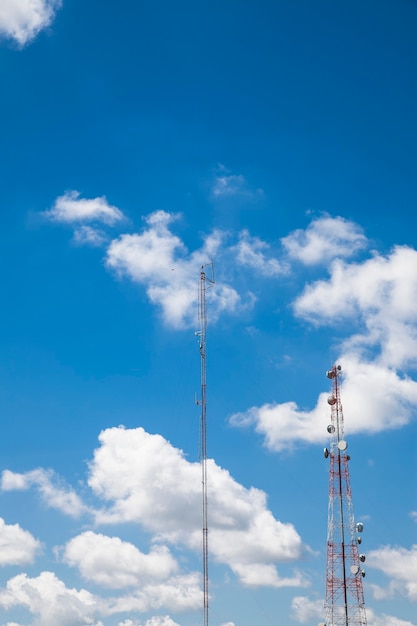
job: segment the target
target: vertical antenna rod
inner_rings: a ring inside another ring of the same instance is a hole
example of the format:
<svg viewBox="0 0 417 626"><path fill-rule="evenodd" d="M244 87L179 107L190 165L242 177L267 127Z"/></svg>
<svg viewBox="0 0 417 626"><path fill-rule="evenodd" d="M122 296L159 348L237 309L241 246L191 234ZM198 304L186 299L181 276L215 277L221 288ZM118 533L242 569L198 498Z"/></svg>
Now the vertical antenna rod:
<svg viewBox="0 0 417 626"><path fill-rule="evenodd" d="M365 555L359 553L358 547L362 540L360 534L363 530L363 523L355 524L354 519L349 469L348 464L350 457L346 452L348 446L344 438L344 421L340 395L340 387L341 365L335 365L326 374L332 382L332 392L328 399L331 410L331 423L327 428L330 438L330 450L324 449L325 458L330 457L328 525L326 577L326 596L325 607L326 623L318 626L363 626L367 624L362 580L366 572L360 568L365 559Z"/></svg>
<svg viewBox="0 0 417 626"><path fill-rule="evenodd" d="M202 546L203 568L203 602L204 626L208 626L208 516L207 470L207 427L206 412L207 408L206 401L206 343L207 321L206 290L214 285L214 270L213 263L211 263L211 278L207 277L202 265L200 275L199 304L199 308L198 306L200 330L198 334L200 338L199 346L200 350L201 374L201 399L199 403L201 407L201 420L200 424L201 434L201 457L202 479L202 503L203 507L202 516Z"/></svg>

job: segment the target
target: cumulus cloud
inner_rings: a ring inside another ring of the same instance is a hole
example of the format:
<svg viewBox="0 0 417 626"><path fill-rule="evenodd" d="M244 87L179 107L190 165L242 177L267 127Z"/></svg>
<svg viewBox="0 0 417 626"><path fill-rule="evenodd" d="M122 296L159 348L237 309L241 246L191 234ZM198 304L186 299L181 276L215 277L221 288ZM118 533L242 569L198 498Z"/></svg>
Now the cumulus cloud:
<svg viewBox="0 0 417 626"><path fill-rule="evenodd" d="M41 543L31 535L28 531L24 530L17 524L7 525L4 520L0 517L0 566L13 565L21 565L33 562L37 553L41 551Z"/></svg>
<svg viewBox="0 0 417 626"><path fill-rule="evenodd" d="M118 537L110 537L90 531L86 531L68 542L64 549L62 560L72 566L78 567L83 578L94 582L105 587L116 589L142 584L146 581L156 581L168 578L178 570L177 563L166 546L154 546L149 554L144 554L132 544L123 541Z"/></svg>
<svg viewBox="0 0 417 626"><path fill-rule="evenodd" d="M201 606L202 596L197 575L177 576L166 581L143 585L132 594L123 596L102 598L84 589L69 588L53 572L42 572L37 578L31 578L24 574L16 576L8 581L6 587L0 590L0 608L8 610L14 607L24 607L36 618L31 626L102 626L101 618L122 613L147 612L164 608L174 611L194 610ZM156 616L147 621L145 626L177 626L170 618ZM133 625L141 622L132 621Z"/></svg>
<svg viewBox="0 0 417 626"><path fill-rule="evenodd" d="M267 276L275 276L288 272L287 267L274 258L267 258L265 253L270 246L265 242L256 237L252 237L248 231L244 229L239 236L239 243L235 246L236 254L236 260L240 265L252 268L256 270L262 275Z"/></svg>
<svg viewBox="0 0 417 626"><path fill-rule="evenodd" d="M312 600L308 597L298 596L293 598L291 606L292 611L291 618L302 624L313 623L318 621L322 623L325 613L324 604L324 600ZM393 616L384 614L376 614L371 608L366 608L367 622L368 626L414 626L411 622L403 620Z"/></svg>
<svg viewBox="0 0 417 626"><path fill-rule="evenodd" d="M179 216L162 211L157 211L146 218L146 227L141 234L125 234L112 241L107 251L106 265L120 276L126 276L135 282L145 285L150 300L161 308L165 322L175 327L196 324L197 283L196 279L198 270L217 254L224 240L224 234L217 231L205 238L202 248L189 254L180 238L172 233L169 227ZM210 293L211 318L215 319L222 311L232 312L242 306L241 298L235 289L225 283L217 282L215 288Z"/></svg>
<svg viewBox="0 0 417 626"><path fill-rule="evenodd" d="M199 463L188 462L181 451L175 448L161 436L148 434L141 428L130 430L120 427L104 430L100 436L101 447L95 451L94 459L90 466L89 484L97 496L107 501L109 505L97 512L96 523L137 522L159 539L199 550L201 545L200 503L201 499L201 468ZM217 561L227 564L246 585L302 586L306 583L298 573L285 579L278 576L275 562L290 562L300 558L303 550L301 539L292 525L275 519L267 507L265 493L255 488L246 489L232 478L228 472L209 459L208 463L210 502L210 552Z"/></svg>
<svg viewBox="0 0 417 626"><path fill-rule="evenodd" d="M292 611L291 618L300 623L313 623L316 619L321 620L324 616L324 600L311 600L310 598L302 596L297 596L292 599L291 608Z"/></svg>
<svg viewBox="0 0 417 626"><path fill-rule="evenodd" d="M162 582L155 582L144 585L137 589L129 595L125 595L118 598L112 598L106 601L106 606L105 610L106 614L131 613L137 612L142 613L164 609L173 612L181 612L191 610L196 610L202 606L202 594L200 584L200 575L193 573L191 574L174 576Z"/></svg>
<svg viewBox="0 0 417 626"><path fill-rule="evenodd" d="M62 6L62 0L1 0L0 5L0 37L2 36L14 40L21 48L35 38L40 31L48 27L52 22L55 16L56 11Z"/></svg>
<svg viewBox="0 0 417 626"><path fill-rule="evenodd" d="M367 239L358 225L341 217L325 216L314 220L310 224L305 230L298 229L283 239L281 241L290 258L295 259L307 265L312 265L320 263L327 263L335 258L349 257L367 246Z"/></svg>
<svg viewBox="0 0 417 626"><path fill-rule="evenodd" d="M371 551L368 555L367 562L369 567L377 569L383 572L390 580L389 591L391 594L398 593L407 597L411 600L417 601L417 545L412 545L409 551L403 547L397 547L385 546L379 549ZM378 596L378 590L376 587L373 592Z"/></svg>
<svg viewBox="0 0 417 626"><path fill-rule="evenodd" d="M109 615L121 613L144 613L152 611L167 610L174 612L193 611L199 609L202 603L202 594L200 586L200 576L196 574L190 574L186 575L173 577L165 581L161 582L144 585L131 594L111 599L106 602L106 607L104 612ZM156 616L154 620L159 620ZM152 624L152 620L148 621Z"/></svg>
<svg viewBox="0 0 417 626"><path fill-rule="evenodd" d="M88 510L73 489L63 484L54 473L53 471L40 468L24 473L16 473L9 470L3 470L1 480L1 491L26 490L32 487L36 487L42 499L47 505L75 518L79 517Z"/></svg>
<svg viewBox="0 0 417 626"><path fill-rule="evenodd" d="M407 247L397 247L386 257L375 255L362 263L348 264L339 260L331 266L329 279L315 282L307 287L294 303L294 309L297 316L318 326L331 324L340 325L345 324L346 332L345 339L341 340L339 361L343 367L342 400L349 412L346 422L349 433L374 433L406 425L414 416L417 405L417 382L404 374L405 368L417 365L417 311L415 304L417 297L417 251ZM253 407L231 417L231 423L237 426L252 426L265 437L265 445L269 448L278 451L297 442L317 442L322 440L325 421L330 412L326 404L327 392L319 395L315 408L301 409L295 402L271 403ZM368 392L372 388L372 398Z"/></svg>
<svg viewBox="0 0 417 626"><path fill-rule="evenodd" d="M381 365L377 363L361 360L354 354L345 354L340 357L343 376L341 386L342 403L345 407L345 425L347 434L366 433L375 433L403 426L409 422L417 405L417 382ZM311 410L303 410L293 401L282 403L268 403L231 416L230 421L232 425L240 427L253 426L257 432L264 437L265 446L271 450L280 451L299 443L317 443L323 441L326 427L330 420L330 408L327 402L329 391L320 393L315 407ZM371 387L373 391L371 397L368 391Z"/></svg>
<svg viewBox="0 0 417 626"><path fill-rule="evenodd" d="M397 247L386 257L378 255L359 264L348 264L338 260L332 266L330 279L316 282L306 288L303 294L296 300L294 308L297 315L318 325L339 324L353 319L363 327L346 341L346 347L364 353L371 348L379 351L379 361L388 368L400 368L417 362L417 310L415 306L417 295L417 251L410 247Z"/></svg>
<svg viewBox="0 0 417 626"><path fill-rule="evenodd" d="M155 616L145 622L139 621L128 619L122 622L119 622L118 626L180 626L175 622L168 616Z"/></svg>
<svg viewBox="0 0 417 626"><path fill-rule="evenodd" d="M6 610L16 607L26 607L35 618L33 626L76 626L100 626L95 620L99 607L99 603L96 597L84 589L79 590L67 588L63 582L50 572L42 572L37 578L30 578L25 574L21 574L9 580L5 588L0 590L0 607Z"/></svg>
<svg viewBox="0 0 417 626"><path fill-rule="evenodd" d="M416 626L408 621L400 619L394 616L383 614L377 615L371 608L367 608L366 612L367 616L367 622L368 626Z"/></svg>
<svg viewBox="0 0 417 626"><path fill-rule="evenodd" d="M99 222L111 226L124 219L123 213L116 207L109 204L104 196L90 199L81 198L79 192L72 190L57 198L52 208L42 214L47 218L56 222L70 224L88 222ZM86 230L82 231L85 235Z"/></svg>

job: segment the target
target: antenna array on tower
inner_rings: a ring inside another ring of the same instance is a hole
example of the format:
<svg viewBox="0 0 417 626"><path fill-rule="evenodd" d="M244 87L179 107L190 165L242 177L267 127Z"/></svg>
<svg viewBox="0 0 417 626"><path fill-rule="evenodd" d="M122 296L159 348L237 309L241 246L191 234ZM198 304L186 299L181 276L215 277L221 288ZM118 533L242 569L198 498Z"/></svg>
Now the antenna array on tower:
<svg viewBox="0 0 417 626"><path fill-rule="evenodd" d="M344 438L344 422L340 394L340 386L341 366L334 366L327 372L327 376L332 382L332 392L328 399L331 410L331 422L327 428L330 438L330 449L324 448L324 458L330 458L329 483L328 531L327 542L326 589L326 599L325 606L326 622L323 626L367 626L362 579L366 575L361 565L365 560L365 555L359 553L358 547L361 543L362 523L355 524L354 519L348 462L350 458L346 451L348 446Z"/></svg>

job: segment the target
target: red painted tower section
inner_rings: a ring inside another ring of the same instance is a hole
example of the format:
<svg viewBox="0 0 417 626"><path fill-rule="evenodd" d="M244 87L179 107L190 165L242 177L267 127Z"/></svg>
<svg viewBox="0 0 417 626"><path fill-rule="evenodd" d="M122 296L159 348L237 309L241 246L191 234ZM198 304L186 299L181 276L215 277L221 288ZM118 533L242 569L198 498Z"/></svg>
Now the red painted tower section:
<svg viewBox="0 0 417 626"><path fill-rule="evenodd" d="M324 456L330 460L329 479L329 499L326 577L325 626L363 626L367 625L363 588L363 579L365 572L362 568L365 557L359 550L363 528L363 523L355 523L353 509L349 470L350 457L347 453L347 443L344 438L344 421L340 395L341 366L336 364L327 372L327 376L332 382L332 392L328 399L331 410L331 422L327 428L330 438L330 449L324 448Z"/></svg>

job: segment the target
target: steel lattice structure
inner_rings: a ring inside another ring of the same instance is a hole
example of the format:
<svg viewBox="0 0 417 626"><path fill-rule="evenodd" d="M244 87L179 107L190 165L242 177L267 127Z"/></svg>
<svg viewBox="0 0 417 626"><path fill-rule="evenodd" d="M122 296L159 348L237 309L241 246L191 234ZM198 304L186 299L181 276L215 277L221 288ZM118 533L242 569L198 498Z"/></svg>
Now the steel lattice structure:
<svg viewBox="0 0 417 626"><path fill-rule="evenodd" d="M331 422L327 429L330 436L330 449L324 448L325 457L330 458L329 481L329 499L326 577L325 626L363 626L367 625L362 581L365 573L361 566L366 557L358 552L364 524L354 522L354 517L349 469L350 456L346 452L347 444L344 438L344 421L340 393L340 385L341 367L335 365L327 372L327 376L332 382L332 392L328 399L331 410Z"/></svg>
<svg viewBox="0 0 417 626"><path fill-rule="evenodd" d="M208 502L207 479L207 407L206 392L207 388L206 379L206 344L207 322L206 292L214 283L214 270L212 262L211 264L212 278L207 278L203 265L200 274L199 305L198 309L199 315L200 330L197 334L199 337L199 345L201 369L201 399L198 403L201 408L200 428L201 444L202 494L202 549L203 571L203 616L204 626L208 626L209 591L208 590Z"/></svg>

